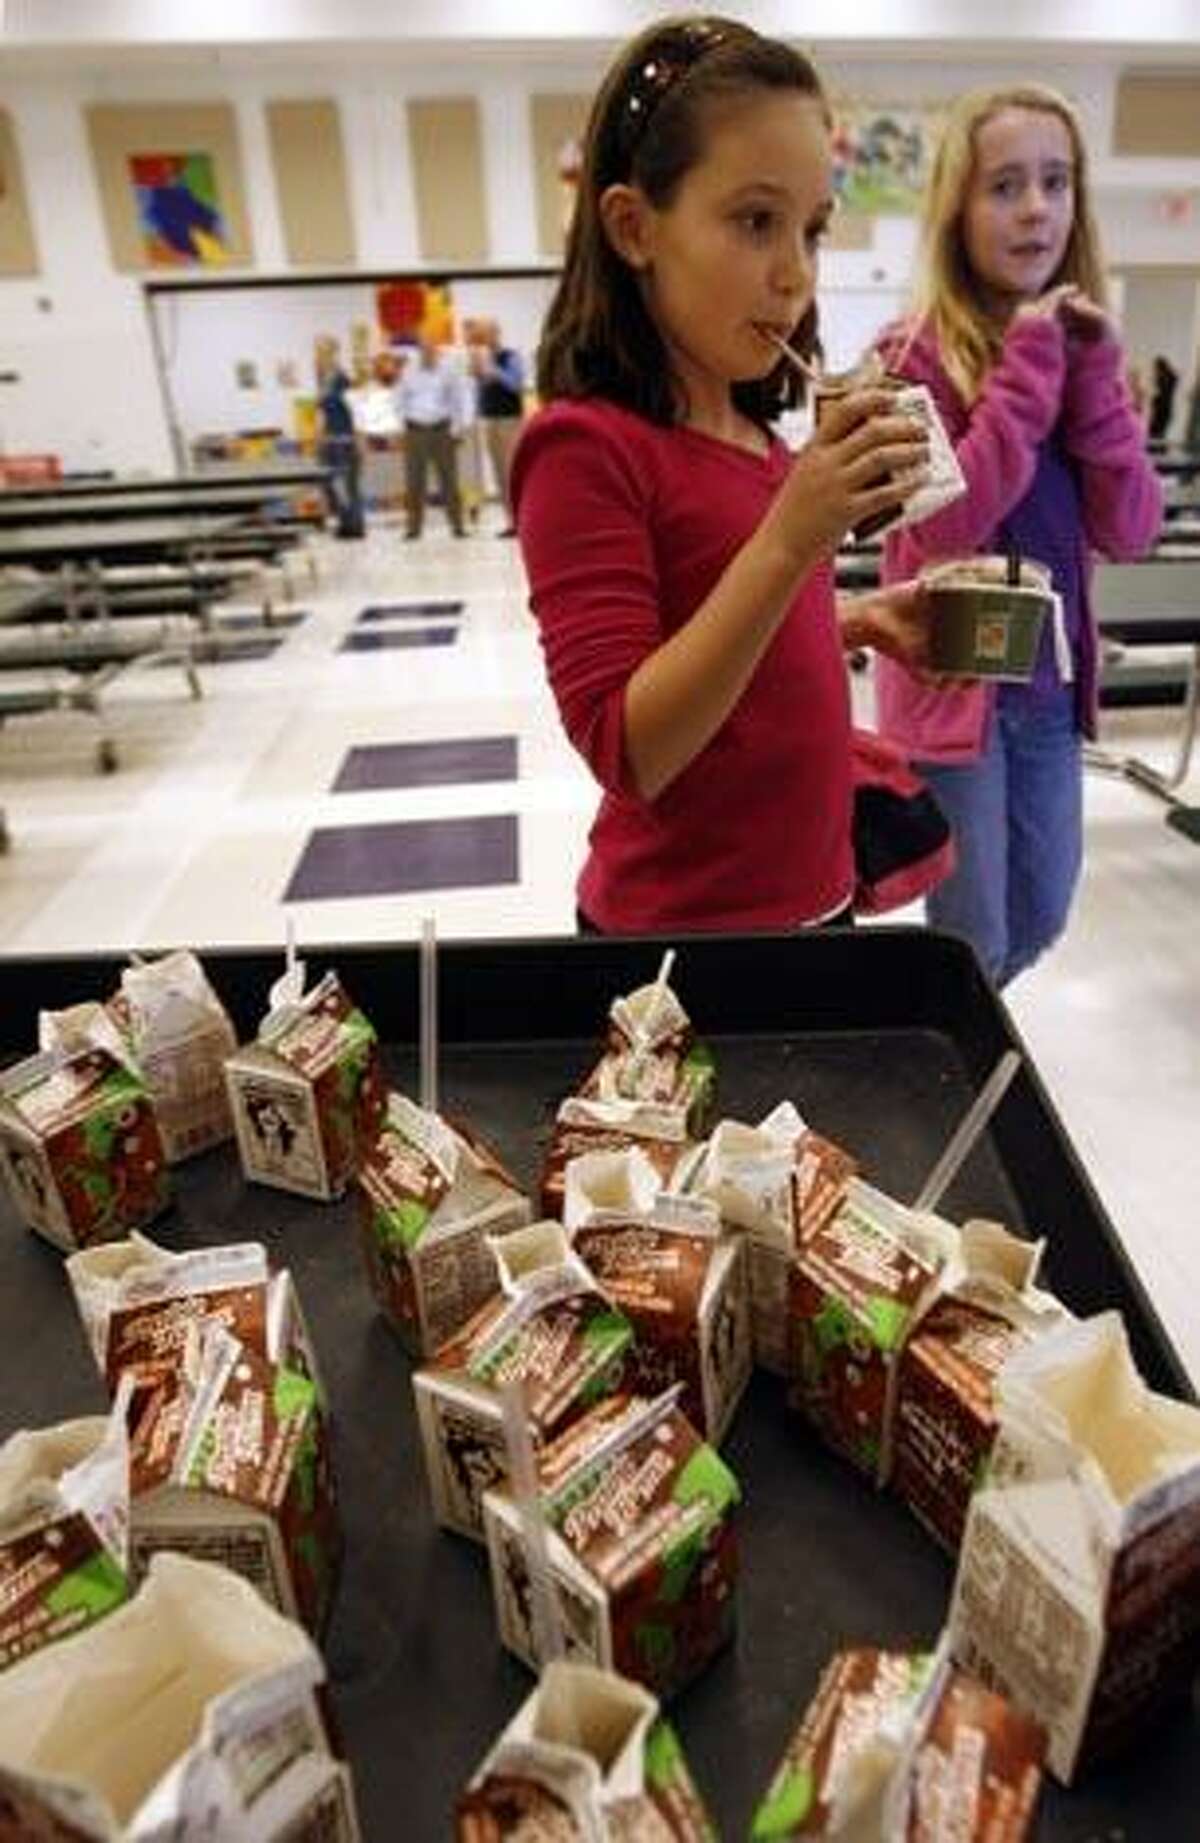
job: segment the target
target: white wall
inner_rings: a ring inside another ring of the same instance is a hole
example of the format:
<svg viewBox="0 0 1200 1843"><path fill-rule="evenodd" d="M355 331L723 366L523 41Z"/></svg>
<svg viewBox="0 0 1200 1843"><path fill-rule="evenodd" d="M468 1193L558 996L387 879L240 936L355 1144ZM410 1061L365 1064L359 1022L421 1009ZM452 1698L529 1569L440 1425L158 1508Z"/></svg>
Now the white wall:
<svg viewBox="0 0 1200 1843"><path fill-rule="evenodd" d="M281 273L286 262L261 104L269 98L323 95L338 99L346 142L359 260L363 269L402 271L420 264L402 103L407 95L472 91L480 97L485 137L488 218L494 263L517 266L539 262L526 100L530 91L589 90L600 72L601 53L573 50L551 60L522 58L518 49L462 52L460 62L402 54L393 47L315 55L175 50L160 61L146 50L122 67L111 58L93 68L75 58L57 71L6 64L0 75L0 103L14 114L43 270L35 279L0 281L0 369L19 372L20 383L0 389L0 442L10 449L55 448L69 465L156 468L171 465L171 452L140 285L111 269L81 113L86 102L228 98L237 110L257 272ZM1135 265L1196 261L1196 224L1171 225L1160 215L1161 190L1200 190L1200 163L1114 161L1101 156L1096 163L1102 220L1113 262ZM883 220L872 251L828 254L823 278L825 336L832 355L848 357L902 300L912 255L913 225L907 220ZM842 57L824 64L831 87L898 101L943 98L968 85L1030 74L1030 63L861 60ZM1093 148L1108 149L1115 70L1104 61L1051 64L1036 74L1075 95ZM255 357L223 334L213 393L239 424L279 421L278 415L246 414L248 392L227 403L232 357ZM266 341L260 315L283 294L218 297L226 302L256 300L254 339ZM249 337L248 308L233 330Z"/></svg>

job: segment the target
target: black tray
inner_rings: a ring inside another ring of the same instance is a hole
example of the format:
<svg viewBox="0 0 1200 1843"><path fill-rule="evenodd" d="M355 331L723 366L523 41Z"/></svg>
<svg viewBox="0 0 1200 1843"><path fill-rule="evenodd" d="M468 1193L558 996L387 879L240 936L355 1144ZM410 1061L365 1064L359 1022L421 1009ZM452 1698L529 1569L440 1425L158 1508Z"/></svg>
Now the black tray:
<svg viewBox="0 0 1200 1843"><path fill-rule="evenodd" d="M421 1843L448 1836L453 1799L533 1681L497 1644L483 1551L432 1526L405 1357L370 1302L350 1203L322 1206L242 1183L232 1150L220 1149L177 1171L177 1205L150 1233L172 1248L256 1238L295 1272L331 1392L348 1561L326 1646L337 1716L353 1766L366 1838ZM913 1195L997 1057L1020 1040L964 946L923 930L681 941L673 984L718 1060L719 1114L754 1120L783 1098L862 1159L865 1175L902 1199ZM672 1707L672 1716L725 1839L740 1839L831 1651L848 1643L929 1646L947 1607L952 1569L899 1502L881 1495L818 1445L785 1409L778 1380L756 1375L724 1450L745 1490L737 1641ZM611 998L655 976L661 943L583 940L452 944L441 951L441 1102L491 1135L522 1180L534 1180L555 1104L589 1064ZM998 1113L941 1207L952 1217L986 1213L1049 1239L1046 1281L1078 1312L1120 1307L1141 1369L1153 1386L1190 1397L1189 1383L1026 1058ZM18 1228L0 1199L0 1435L102 1408L102 1398L55 1252ZM1200 1809L1200 1723L1192 1706L1179 1706L1132 1757L1068 1794L1048 1787L1040 1835L1049 1843L1193 1843ZM414 1093L418 974L415 948L307 950L312 975L332 964L379 1029L393 1082ZM0 1060L29 1051L36 1039L36 1012L112 991L121 963L100 958L0 960ZM279 956L212 952L203 957L243 1036L257 1024Z"/></svg>

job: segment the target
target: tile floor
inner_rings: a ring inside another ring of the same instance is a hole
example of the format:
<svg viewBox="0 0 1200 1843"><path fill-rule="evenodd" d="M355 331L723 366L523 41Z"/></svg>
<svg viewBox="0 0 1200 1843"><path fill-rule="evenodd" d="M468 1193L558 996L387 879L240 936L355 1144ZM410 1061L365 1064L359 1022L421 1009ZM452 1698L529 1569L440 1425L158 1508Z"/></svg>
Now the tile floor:
<svg viewBox="0 0 1200 1843"><path fill-rule="evenodd" d="M121 761L112 776L94 772L95 723L64 712L0 728L0 802L7 812L13 847L0 861L0 952L16 955L191 943L267 944L282 941L285 897L301 943L413 938L431 910L443 936L555 934L573 929L573 881L594 799L587 775L563 742L544 684L515 547L488 532L456 544L435 529L406 547L396 528L377 524L365 544L319 544L319 581L300 596L308 618L286 630L272 655L201 668L205 697L192 702L178 673L133 672L111 689L106 709ZM1200 849L1164 825L1162 806L1129 784L1092 773L1087 780L1088 859L1085 881L1068 939L1010 992L1011 1008L1074 1141L1198 1387L1200 1372ZM1114 712L1109 739L1165 765L1172 758L1177 712ZM1200 802L1200 765L1185 791Z"/></svg>

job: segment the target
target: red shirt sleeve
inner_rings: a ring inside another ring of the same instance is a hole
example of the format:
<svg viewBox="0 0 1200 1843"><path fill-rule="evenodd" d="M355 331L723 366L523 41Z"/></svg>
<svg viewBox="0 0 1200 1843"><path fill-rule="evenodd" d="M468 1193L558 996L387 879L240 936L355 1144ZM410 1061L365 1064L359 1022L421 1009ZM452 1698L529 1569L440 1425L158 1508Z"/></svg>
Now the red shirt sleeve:
<svg viewBox="0 0 1200 1843"><path fill-rule="evenodd" d="M637 797L624 748L624 692L631 675L663 640L657 574L650 532L651 484L639 476L636 452L586 404L556 404L533 419L523 435L514 463L513 492L520 541L549 680L567 735L603 788Z"/></svg>

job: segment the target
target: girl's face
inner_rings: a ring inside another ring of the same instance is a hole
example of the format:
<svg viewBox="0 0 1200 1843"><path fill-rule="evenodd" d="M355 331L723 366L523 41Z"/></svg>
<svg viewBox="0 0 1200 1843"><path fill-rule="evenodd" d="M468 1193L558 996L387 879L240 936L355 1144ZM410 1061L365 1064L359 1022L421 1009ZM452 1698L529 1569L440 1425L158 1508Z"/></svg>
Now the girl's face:
<svg viewBox="0 0 1200 1843"><path fill-rule="evenodd" d="M1018 107L1005 107L975 131L975 157L963 215L965 254L978 283L1003 304L1014 305L1041 295L1053 282L1065 253L1074 220L1075 205L1073 148L1067 124L1054 113Z"/></svg>
<svg viewBox="0 0 1200 1843"><path fill-rule="evenodd" d="M820 102L802 95L767 91L722 112L711 125L701 160L687 172L667 209L643 206L636 255L647 306L665 342L676 374L691 399L727 398L731 383L765 377L778 362L778 353L760 329L767 326L786 339L809 308L815 291L817 247L833 209L829 139Z"/></svg>

